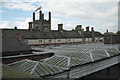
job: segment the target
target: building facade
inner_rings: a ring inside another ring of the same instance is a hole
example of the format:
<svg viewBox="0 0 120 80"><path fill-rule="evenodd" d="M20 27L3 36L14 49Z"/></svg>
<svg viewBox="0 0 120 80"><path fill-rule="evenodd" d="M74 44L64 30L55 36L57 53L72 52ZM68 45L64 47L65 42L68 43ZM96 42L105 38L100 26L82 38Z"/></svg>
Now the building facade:
<svg viewBox="0 0 120 80"><path fill-rule="evenodd" d="M49 17L48 15L48 20L44 19L44 12L43 14L41 10L39 13L39 20L36 20L35 18L35 14L33 11L33 21L31 22L29 22L29 29L16 29L18 28L12 29L2 29L3 36L7 36L16 37L16 35L19 36L23 36L26 41L27 41L29 45L49 45L54 44L52 45L61 44L70 44L74 43L91 42L96 42L103 41L103 36L100 32L96 31L95 32L93 27L91 27L91 31L89 30L89 26L86 27L86 32L82 27L82 25L77 25L74 30L68 31L69 30L64 30L63 28L63 24L58 24L58 30L51 30L51 12L48 13Z"/></svg>

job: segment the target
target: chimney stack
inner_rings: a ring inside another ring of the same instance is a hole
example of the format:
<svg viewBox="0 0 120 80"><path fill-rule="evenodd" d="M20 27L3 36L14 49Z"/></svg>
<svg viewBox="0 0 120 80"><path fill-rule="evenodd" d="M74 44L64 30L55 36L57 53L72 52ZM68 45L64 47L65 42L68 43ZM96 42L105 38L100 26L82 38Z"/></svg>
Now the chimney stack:
<svg viewBox="0 0 120 80"><path fill-rule="evenodd" d="M75 29L78 31L81 31L82 29L82 25L77 25Z"/></svg>
<svg viewBox="0 0 120 80"><path fill-rule="evenodd" d="M35 21L35 12L33 12L33 21Z"/></svg>
<svg viewBox="0 0 120 80"><path fill-rule="evenodd" d="M41 16L42 14L41 19L44 20L44 14L42 12Z"/></svg>
<svg viewBox="0 0 120 80"><path fill-rule="evenodd" d="M42 19L42 11L40 9L39 14L39 20Z"/></svg>
<svg viewBox="0 0 120 80"><path fill-rule="evenodd" d="M91 31L94 31L94 28L92 26Z"/></svg>
<svg viewBox="0 0 120 80"><path fill-rule="evenodd" d="M93 27L91 28L92 34L92 42L95 42L95 37L94 28Z"/></svg>
<svg viewBox="0 0 120 80"><path fill-rule="evenodd" d="M49 10L49 20L51 23L51 12Z"/></svg>
<svg viewBox="0 0 120 80"><path fill-rule="evenodd" d="M108 30L106 30L106 33L108 33Z"/></svg>
<svg viewBox="0 0 120 80"><path fill-rule="evenodd" d="M86 27L86 32L89 32L89 26Z"/></svg>
<svg viewBox="0 0 120 80"><path fill-rule="evenodd" d="M63 24L58 24L58 28L59 32L61 30L63 30Z"/></svg>
<svg viewBox="0 0 120 80"><path fill-rule="evenodd" d="M32 30L32 22L29 22L29 30Z"/></svg>
<svg viewBox="0 0 120 80"><path fill-rule="evenodd" d="M84 30L83 28L82 31L82 42L85 42Z"/></svg>

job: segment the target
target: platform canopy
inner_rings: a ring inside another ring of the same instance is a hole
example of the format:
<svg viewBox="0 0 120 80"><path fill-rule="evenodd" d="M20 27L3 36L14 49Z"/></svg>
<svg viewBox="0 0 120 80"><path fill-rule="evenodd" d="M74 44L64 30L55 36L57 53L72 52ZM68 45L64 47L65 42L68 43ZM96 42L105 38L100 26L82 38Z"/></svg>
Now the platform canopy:
<svg viewBox="0 0 120 80"><path fill-rule="evenodd" d="M38 48L40 47L35 48L38 50L39 48L40 50L43 49L45 51L51 51L55 53L55 55L49 58L43 59L45 60L34 61L25 59L25 60L20 61L9 64L7 65L12 66L19 70L35 75L42 77L55 75L58 74L65 72L68 70L72 69L74 67L79 66L83 66L86 65L86 66L85 68L88 67L90 67L91 62L92 64L95 63L94 65L99 66L97 67L94 66L90 68L87 68L87 70L91 73L90 69L91 71L95 70L96 68L96 71L110 66L114 64L112 63L116 63L117 59L113 57L120 55L120 51L118 49L118 45L105 45L101 43L93 43L91 44L87 44L71 45L66 45L54 47ZM103 67L103 68L97 64L97 62L101 65L108 64L104 66ZM115 62L112 60L112 56L116 61ZM105 63L107 62L111 61L109 60L113 61L110 63ZM85 64L88 64L89 62L89 66L88 66ZM88 74L86 71L85 75L86 75ZM84 76L84 75L80 75L80 76ZM85 72L84 70L82 73ZM104 63L104 64L102 63L103 61ZM83 69L82 67L81 70ZM91 69L93 68L93 70ZM100 61L102 62L99 62ZM71 73L72 75L72 72Z"/></svg>
<svg viewBox="0 0 120 80"><path fill-rule="evenodd" d="M65 69L64 68L56 67L46 64L36 61L33 61L31 60L26 59L24 60L18 61L7 65L14 67L15 69L16 67L16 69L30 74L40 77L48 76L63 72Z"/></svg>
<svg viewBox="0 0 120 80"><path fill-rule="evenodd" d="M78 65L82 65L90 62L96 62L94 61L105 59L110 57L115 56L119 54L120 54L120 52L117 47L119 46L115 45L105 45L101 43L99 45L94 43L93 44L89 44L73 45L65 45L57 47L50 48L50 49L48 48L45 50L49 51L49 50L53 52L55 52L55 56L52 57L45 60L43 61L48 64L57 66L62 67L68 68L74 66Z"/></svg>

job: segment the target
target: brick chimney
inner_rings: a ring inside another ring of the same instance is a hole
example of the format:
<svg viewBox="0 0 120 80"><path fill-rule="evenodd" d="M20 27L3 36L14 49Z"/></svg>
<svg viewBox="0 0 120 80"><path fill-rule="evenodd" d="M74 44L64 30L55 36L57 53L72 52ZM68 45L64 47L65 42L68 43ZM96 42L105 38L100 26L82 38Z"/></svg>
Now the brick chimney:
<svg viewBox="0 0 120 80"><path fill-rule="evenodd" d="M35 12L33 12L33 21L35 21Z"/></svg>
<svg viewBox="0 0 120 80"><path fill-rule="evenodd" d="M49 13L49 20L51 23L51 12L49 11L48 15Z"/></svg>
<svg viewBox="0 0 120 80"><path fill-rule="evenodd" d="M89 32L89 26L86 27L86 32Z"/></svg>
<svg viewBox="0 0 120 80"><path fill-rule="evenodd" d="M84 29L82 29L82 42L86 42L85 41Z"/></svg>
<svg viewBox="0 0 120 80"><path fill-rule="evenodd" d="M63 30L63 24L58 24L58 28L59 32L61 30Z"/></svg>
<svg viewBox="0 0 120 80"><path fill-rule="evenodd" d="M95 42L95 37L94 28L92 26L91 30L92 34L92 42Z"/></svg>
<svg viewBox="0 0 120 80"><path fill-rule="evenodd" d="M42 12L41 17L41 19L44 20L44 14Z"/></svg>
<svg viewBox="0 0 120 80"><path fill-rule="evenodd" d="M82 25L77 25L75 29L75 30L80 31L82 30Z"/></svg>
<svg viewBox="0 0 120 80"><path fill-rule="evenodd" d="M39 14L39 20L42 19L42 11L40 9Z"/></svg>
<svg viewBox="0 0 120 80"><path fill-rule="evenodd" d="M32 24L34 23L30 22L29 23L29 30L32 30Z"/></svg>
<svg viewBox="0 0 120 80"><path fill-rule="evenodd" d="M106 30L106 33L108 33L108 30Z"/></svg>

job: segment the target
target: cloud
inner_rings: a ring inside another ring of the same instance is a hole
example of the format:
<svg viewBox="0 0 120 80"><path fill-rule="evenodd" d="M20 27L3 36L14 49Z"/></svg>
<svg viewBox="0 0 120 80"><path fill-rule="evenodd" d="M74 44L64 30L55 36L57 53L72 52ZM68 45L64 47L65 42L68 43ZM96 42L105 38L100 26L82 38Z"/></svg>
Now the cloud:
<svg viewBox="0 0 120 80"><path fill-rule="evenodd" d="M118 9L117 8L117 4L115 5L112 3L80 3L82 2L78 3L74 2L76 3L70 3L67 5L66 6L63 10L60 11L63 11L65 13L65 17L70 18L70 17L73 18L83 20L91 20L96 21L97 20L101 21L109 18L110 19L115 19L116 16L117 18L117 13ZM71 8L72 5L72 10ZM74 4L76 5L73 5ZM111 5L113 6L110 6Z"/></svg>
<svg viewBox="0 0 120 80"><path fill-rule="evenodd" d="M75 29L74 25L73 25L70 23L66 24L65 23L64 29L66 30L70 30Z"/></svg>
<svg viewBox="0 0 120 80"><path fill-rule="evenodd" d="M1 0L0 2L0 6L2 6L4 4L5 0Z"/></svg>
<svg viewBox="0 0 120 80"><path fill-rule="evenodd" d="M44 8L43 7L43 11L52 11L55 15L59 16L63 16L67 18L83 19L95 20L96 22L96 19L99 20L97 19L101 20L109 18L110 19L115 19L116 16L117 18L117 11L118 11L117 7L117 3L107 2L93 2L95 3L89 2L68 2L70 1L66 2L67 1L63 2L62 1L60 2L54 1L56 2L47 1Z"/></svg>
<svg viewBox="0 0 120 80"><path fill-rule="evenodd" d="M5 12L5 11L1 9L0 12L0 13Z"/></svg>
<svg viewBox="0 0 120 80"><path fill-rule="evenodd" d="M28 22L31 22L33 20L31 18L27 18L24 22L16 21L17 22L4 21L0 21L0 26L2 26L2 28L14 28L16 25L18 29L28 29Z"/></svg>
<svg viewBox="0 0 120 80"><path fill-rule="evenodd" d="M69 19L62 23L66 24L65 25L65 29L71 30L70 29L74 28L75 24L78 23L85 23L81 25L93 25L97 31L98 28L100 32L101 30L103 34L107 28L107 26L111 26L116 25L116 27L111 27L108 29L112 31L118 30L117 29L117 27L116 23L117 25L118 10L118 6L117 8L118 3L106 2L93 2L95 3L89 2L71 2L67 1L63 2L62 1L60 2L46 2L46 4L44 8L42 9L47 12L48 10L52 11L53 16L56 17L64 17L63 20L64 18Z"/></svg>
<svg viewBox="0 0 120 80"><path fill-rule="evenodd" d="M20 22L15 22L14 25L17 26L18 29L28 29L29 28L28 25L29 27L28 22L31 22L33 20L30 18L28 18L24 21L26 22L22 22L18 21Z"/></svg>
<svg viewBox="0 0 120 80"><path fill-rule="evenodd" d="M7 23L9 21L0 21L0 23Z"/></svg>
<svg viewBox="0 0 120 80"><path fill-rule="evenodd" d="M14 28L16 25L18 29L28 29L28 25L29 27L28 22L32 22L32 18L27 18L24 22L16 21L17 22L4 21L0 21L0 26L2 26L2 28ZM51 25L53 30L58 30L58 25L55 23L63 23L61 19L57 18L52 18L52 20Z"/></svg>
<svg viewBox="0 0 120 80"><path fill-rule="evenodd" d="M120 0L61 0L59 1L66 2L118 2ZM2 0L5 2L22 2L20 1L27 2L38 2L45 1L45 2L49 0L23 0L25 1L21 0L11 0L13 1L9 0ZM50 0L48 1L53 1L53 2L57 0Z"/></svg>
<svg viewBox="0 0 120 80"><path fill-rule="evenodd" d="M101 32L104 33L105 33L107 29L109 32L114 32L115 34L118 30L118 25L114 23L108 22L109 23L105 23L100 26L98 26L97 25L96 30Z"/></svg>
<svg viewBox="0 0 120 80"><path fill-rule="evenodd" d="M11 3L7 2L2 6L9 9L19 9L27 11L34 10L36 9L34 5L31 4L33 3L29 3L19 2L9 2Z"/></svg>
<svg viewBox="0 0 120 80"><path fill-rule="evenodd" d="M15 18L18 20L24 20L24 18Z"/></svg>
<svg viewBox="0 0 120 80"><path fill-rule="evenodd" d="M118 30L118 25L114 23L106 23L102 25L107 28L109 30L114 30L114 32L117 28Z"/></svg>
<svg viewBox="0 0 120 80"><path fill-rule="evenodd" d="M63 24L64 22L64 28L69 30L75 27L77 22L77 24L79 24L84 23L81 25L91 25L95 26L95 29L99 29L100 31L104 32L104 31L107 27L108 26L115 26L117 24L118 10L118 6L117 8L118 2L117 4L118 0L94 0L96 1L90 0L79 0L81 1L75 0L70 0L62 1L64 0L59 1L53 0L23 0L25 1L19 0L14 0L10 3L4 4L4 8L5 7L9 9L19 9L27 11L35 10L38 6L35 6L38 5L42 5L42 9L44 13L45 12L51 11L52 13L52 29L57 29L57 24L62 22ZM116 29L112 29L114 28L112 27L109 28L114 31L117 30L117 27L113 27ZM21 26L24 26L22 23L18 22L19 23L14 23L19 25ZM9 2L9 0L6 0L6 2ZM45 18L48 18L46 15ZM28 23L25 24L27 26ZM36 5L34 5L35 3ZM27 27L23 27L25 28ZM24 24L25 22L23 23Z"/></svg>
<svg viewBox="0 0 120 80"><path fill-rule="evenodd" d="M10 21L0 21L0 28L13 28L9 25L12 25L8 22Z"/></svg>
<svg viewBox="0 0 120 80"><path fill-rule="evenodd" d="M52 18L51 21L51 27L52 25L51 29L54 30L58 30L58 24L63 23L63 21L61 19L57 18Z"/></svg>

